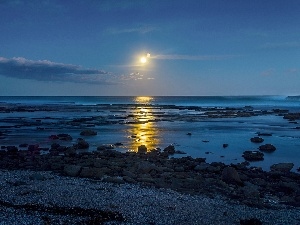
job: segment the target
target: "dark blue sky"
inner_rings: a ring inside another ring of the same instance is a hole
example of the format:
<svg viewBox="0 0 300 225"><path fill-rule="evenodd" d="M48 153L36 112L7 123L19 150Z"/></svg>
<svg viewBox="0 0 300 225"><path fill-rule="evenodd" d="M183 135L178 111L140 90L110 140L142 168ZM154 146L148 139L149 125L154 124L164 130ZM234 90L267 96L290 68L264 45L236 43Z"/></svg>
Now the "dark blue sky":
<svg viewBox="0 0 300 225"><path fill-rule="evenodd" d="M91 0L0 0L0 95L247 95L260 94L300 95L300 2L295 0L230 0L226 1L216 0L160 0L133 0L129 1L105 0L101 1ZM149 53L146 64L142 64L139 59Z"/></svg>

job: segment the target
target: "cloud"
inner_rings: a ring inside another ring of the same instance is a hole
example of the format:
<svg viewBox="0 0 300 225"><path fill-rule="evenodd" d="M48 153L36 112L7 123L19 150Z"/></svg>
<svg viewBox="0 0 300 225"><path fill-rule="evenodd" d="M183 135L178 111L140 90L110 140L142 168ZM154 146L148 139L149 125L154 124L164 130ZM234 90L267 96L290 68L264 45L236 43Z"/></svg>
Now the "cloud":
<svg viewBox="0 0 300 225"><path fill-rule="evenodd" d="M172 55L156 55L149 57L153 59L171 60L188 60L203 61L218 60L222 60L232 58L237 56L231 55L182 55L174 54Z"/></svg>
<svg viewBox="0 0 300 225"><path fill-rule="evenodd" d="M40 81L55 81L66 82L85 83L102 84L106 84L115 83L112 81L116 78L111 74L102 70L90 69L85 69L79 66L67 64L59 63L52 62L47 60L39 60L35 61L26 59L21 57L15 57L11 59L0 57L0 75L15 78L24 79L28 79Z"/></svg>
<svg viewBox="0 0 300 225"><path fill-rule="evenodd" d="M296 42L291 42L275 43L267 43L260 47L263 49L275 49L290 48L299 48L300 46L300 42L298 42L294 41Z"/></svg>
<svg viewBox="0 0 300 225"><path fill-rule="evenodd" d="M263 76L271 76L275 74L276 70L274 69L269 69L264 71L260 74Z"/></svg>
<svg viewBox="0 0 300 225"><path fill-rule="evenodd" d="M108 29L107 32L111 34L116 34L133 33L137 33L144 34L155 31L156 29L157 31L157 28L150 26L140 26L142 27L137 27L121 29L115 28Z"/></svg>

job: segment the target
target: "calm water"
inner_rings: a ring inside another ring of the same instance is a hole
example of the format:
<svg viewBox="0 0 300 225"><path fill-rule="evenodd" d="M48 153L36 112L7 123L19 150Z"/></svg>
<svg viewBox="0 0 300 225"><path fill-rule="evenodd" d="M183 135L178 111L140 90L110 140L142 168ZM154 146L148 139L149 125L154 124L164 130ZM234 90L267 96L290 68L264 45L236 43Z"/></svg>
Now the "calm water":
<svg viewBox="0 0 300 225"><path fill-rule="evenodd" d="M287 98L283 96L250 96L228 97L112 97L0 97L1 106L9 103L19 105L30 105L39 107L44 105L57 106L57 111L46 112L42 111L28 112L0 113L0 126L17 124L20 117L24 121L34 121L38 118L50 117L42 121L44 130L37 131L37 126L24 127L17 129L0 129L8 132L6 138L1 140L1 145L18 144L22 143L37 144L47 147L51 144L47 137L52 134L69 133L76 140L83 129L89 128L97 131L99 135L86 138L90 145L90 150L95 150L97 146L104 144L113 144L117 142L124 144L116 149L123 152L130 150L136 151L139 145L144 144L150 149L159 147L163 149L170 144L175 145L176 149L183 151L193 157L206 157L208 162L221 161L230 164L244 161L241 154L246 150L256 150L260 144L251 143L250 138L255 136L257 132L272 133L272 137L264 137L266 143L271 143L277 147L277 151L265 155L265 161L252 163L250 165L260 166L267 170L271 164L282 162L295 162L295 168L299 168L300 146L300 130L294 128L300 125L291 123L276 114L241 118L210 118L191 120L189 116L201 116L201 112L190 110L180 110L169 107L158 107L163 105L217 107L237 107L252 106L256 110L268 110L277 108L300 112L300 98ZM96 121L78 126L70 126L67 122L73 118L98 117ZM172 116L172 120L165 119L158 121L159 115ZM101 123L103 118L107 121L114 121L114 123ZM115 108L102 108L106 105L111 105ZM63 110L70 105L73 110ZM230 145L226 148L221 147L225 143ZM131 123L131 118L136 123ZM185 135L190 132L191 136ZM181 154L174 157L181 157Z"/></svg>

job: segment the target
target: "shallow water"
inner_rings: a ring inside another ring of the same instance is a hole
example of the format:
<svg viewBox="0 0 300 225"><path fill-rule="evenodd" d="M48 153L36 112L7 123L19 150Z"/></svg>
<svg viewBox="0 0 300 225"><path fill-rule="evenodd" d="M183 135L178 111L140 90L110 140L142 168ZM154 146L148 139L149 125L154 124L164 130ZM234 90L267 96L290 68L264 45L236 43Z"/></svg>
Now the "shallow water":
<svg viewBox="0 0 300 225"><path fill-rule="evenodd" d="M188 155L194 157L204 157L208 162L221 161L227 164L245 161L242 157L243 152L247 150L257 150L260 144L250 142L250 138L256 136L257 132L273 134L266 138L263 144L268 143L273 144L278 149L272 153L265 153L265 161L252 162L250 166L259 166L268 171L270 165L281 162L295 162L294 170L299 167L300 145L300 130L295 128L298 124L290 123L275 113L263 114L257 116L247 117L221 118L209 118L203 114L207 111L213 111L215 107L237 107L252 106L254 110L270 110L275 108L286 109L300 112L300 104L298 100L287 100L283 97L265 96L259 97L116 97L0 97L0 107L11 107L15 110L0 113L0 131L6 134L1 137L1 145L18 145L22 143L37 144L41 147L48 147L55 141L49 140L48 136L63 133L69 133L74 139L69 142L59 141L59 143L68 146L76 143L76 139L80 137L80 132L85 129L91 129L98 132L98 136L84 137L90 145L89 151L96 150L97 146L118 143L124 144L115 148L120 151L125 152L129 150L136 151L138 146L146 145L148 149L160 148L162 149L171 144L175 145L176 149L188 153L184 155L177 155L173 157L180 157ZM84 118L91 119L74 125L70 122L74 120ZM196 106L204 108L191 109L184 106ZM16 110L16 107L25 108L25 110ZM223 148L224 143L228 144L228 148Z"/></svg>

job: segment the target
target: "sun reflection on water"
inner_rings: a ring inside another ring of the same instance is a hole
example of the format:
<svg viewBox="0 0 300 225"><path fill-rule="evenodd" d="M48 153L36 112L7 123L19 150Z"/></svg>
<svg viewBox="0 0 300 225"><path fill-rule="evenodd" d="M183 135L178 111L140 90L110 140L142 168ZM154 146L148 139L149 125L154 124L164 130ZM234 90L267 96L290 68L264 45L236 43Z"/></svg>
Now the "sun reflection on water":
<svg viewBox="0 0 300 225"><path fill-rule="evenodd" d="M154 118L153 113L153 108L148 105L153 99L152 97L136 97L134 101L140 104L146 104L144 105L140 105L133 109L130 116L131 120L127 122L128 128L129 137L131 140L129 147L130 151L138 151L138 146L142 145L146 146L148 151L157 148L159 143L159 131L156 126L157 125L153 122Z"/></svg>

